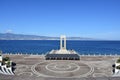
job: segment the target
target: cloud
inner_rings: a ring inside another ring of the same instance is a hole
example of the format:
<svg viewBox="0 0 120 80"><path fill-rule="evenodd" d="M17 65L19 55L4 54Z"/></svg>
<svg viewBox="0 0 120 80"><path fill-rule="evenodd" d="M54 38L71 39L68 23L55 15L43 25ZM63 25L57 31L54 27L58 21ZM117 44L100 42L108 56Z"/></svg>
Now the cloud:
<svg viewBox="0 0 120 80"><path fill-rule="evenodd" d="M10 29L9 29L4 32L6 33L12 33L14 32Z"/></svg>

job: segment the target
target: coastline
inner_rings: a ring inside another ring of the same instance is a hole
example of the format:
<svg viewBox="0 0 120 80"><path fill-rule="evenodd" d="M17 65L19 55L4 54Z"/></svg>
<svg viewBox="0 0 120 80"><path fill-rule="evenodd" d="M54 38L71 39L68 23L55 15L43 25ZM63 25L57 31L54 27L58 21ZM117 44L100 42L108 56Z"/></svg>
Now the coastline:
<svg viewBox="0 0 120 80"><path fill-rule="evenodd" d="M35 53L37 54L33 53L34 54L30 53L3 53L3 55L24 55L22 56L26 55L31 56L29 55L33 56L31 55L36 56L44 56L48 53ZM87 56L91 57L89 56L94 57L101 56L106 57L104 56L116 57L120 57L120 55L118 54L79 54L79 56Z"/></svg>

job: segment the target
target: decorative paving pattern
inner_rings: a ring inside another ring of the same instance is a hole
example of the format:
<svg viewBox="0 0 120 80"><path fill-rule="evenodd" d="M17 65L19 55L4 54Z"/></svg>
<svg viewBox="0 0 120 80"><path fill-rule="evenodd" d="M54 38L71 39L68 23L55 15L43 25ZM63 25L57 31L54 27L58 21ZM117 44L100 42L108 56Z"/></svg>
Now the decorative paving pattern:
<svg viewBox="0 0 120 80"><path fill-rule="evenodd" d="M6 75L0 74L0 79L5 80L37 80L69 80L98 80L119 80L120 78L118 78L112 77L113 73L111 72L113 63L116 62L112 59L115 57L109 57L105 56L101 57L97 56L96 57L88 56L82 56L80 61L58 60L54 61L50 60L46 60L43 58L37 56L37 57L31 55L30 57L25 55L25 59L23 55L19 55L14 56L10 55L12 58L11 60L17 64L16 67L15 72L14 70L15 74L14 76L10 75L7 75L7 78ZM114 58L117 59L118 59L118 57Z"/></svg>
<svg viewBox="0 0 120 80"><path fill-rule="evenodd" d="M26 69L30 68L26 65L18 65L15 71L15 73L23 71L21 72L24 72L26 71Z"/></svg>
<svg viewBox="0 0 120 80"><path fill-rule="evenodd" d="M95 73L94 72L93 77L109 77L104 73Z"/></svg>
<svg viewBox="0 0 120 80"><path fill-rule="evenodd" d="M19 73L18 76L22 76L20 75L25 76L33 76L33 73L29 72L21 72L23 73Z"/></svg>
<svg viewBox="0 0 120 80"><path fill-rule="evenodd" d="M74 63L62 63L64 62L57 64L59 63L51 63L47 65L46 64L46 69L49 71L57 73L66 73L78 71L80 68L81 67Z"/></svg>
<svg viewBox="0 0 120 80"><path fill-rule="evenodd" d="M77 78L81 77L85 77L93 73L94 72L94 68L90 65L84 64L86 63L79 62L75 61L77 62L74 61L74 62L69 61L71 62L67 61L44 61L39 63L38 63L34 65L33 65L31 69L34 74L38 75L38 77L40 76L45 77L49 77L64 78L72 78L70 77L74 78L73 77Z"/></svg>

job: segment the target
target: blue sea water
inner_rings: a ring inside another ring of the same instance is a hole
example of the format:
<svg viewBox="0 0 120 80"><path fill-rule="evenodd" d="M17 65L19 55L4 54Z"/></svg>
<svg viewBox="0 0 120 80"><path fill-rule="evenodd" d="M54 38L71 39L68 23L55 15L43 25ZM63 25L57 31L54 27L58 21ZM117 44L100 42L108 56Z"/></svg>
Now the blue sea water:
<svg viewBox="0 0 120 80"><path fill-rule="evenodd" d="M59 49L59 40L0 40L0 50L2 50L4 54L5 53L22 53L27 54L25 53L32 54L30 53L35 54L44 54L52 50L53 49ZM79 53L80 54L93 54L91 55L96 54L96 55L99 54L107 54L107 55L111 54L115 55L113 54L119 54L120 56L120 41L78 41L80 40L76 41L68 40L67 43L67 49L73 49Z"/></svg>

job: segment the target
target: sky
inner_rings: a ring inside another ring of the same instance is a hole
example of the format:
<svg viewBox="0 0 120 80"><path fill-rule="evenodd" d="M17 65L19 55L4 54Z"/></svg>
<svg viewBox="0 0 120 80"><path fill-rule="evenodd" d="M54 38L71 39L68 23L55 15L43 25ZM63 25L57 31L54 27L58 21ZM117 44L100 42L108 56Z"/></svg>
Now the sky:
<svg viewBox="0 0 120 80"><path fill-rule="evenodd" d="M0 33L7 33L26 34L34 35L49 36L58 36L62 35L80 37L85 37L97 39L103 39L116 40L120 40L120 0L0 0Z"/></svg>

